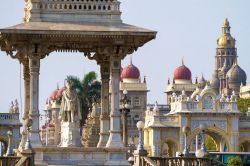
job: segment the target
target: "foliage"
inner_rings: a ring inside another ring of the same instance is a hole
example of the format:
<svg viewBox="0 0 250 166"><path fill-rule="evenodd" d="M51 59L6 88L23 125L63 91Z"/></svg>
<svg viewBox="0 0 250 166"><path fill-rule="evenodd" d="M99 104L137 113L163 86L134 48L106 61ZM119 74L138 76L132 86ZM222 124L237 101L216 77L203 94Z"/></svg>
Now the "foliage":
<svg viewBox="0 0 250 166"><path fill-rule="evenodd" d="M205 142L205 143L207 150L216 151L217 149L216 143L215 142L212 137L211 137L207 135L205 136L207 136Z"/></svg>
<svg viewBox="0 0 250 166"><path fill-rule="evenodd" d="M74 76L67 76L67 80L71 83L73 88L77 91L78 96L80 100L82 117L81 125L83 126L88 114L92 109L92 105L95 101L95 103L99 103L101 99L101 82L97 81L97 75L94 71L88 72L90 73L85 74L83 80L81 80L78 78Z"/></svg>
<svg viewBox="0 0 250 166"><path fill-rule="evenodd" d="M246 113L247 112L249 107L250 107L250 98L243 99L245 98L239 98L238 101L238 109L242 112Z"/></svg>
<svg viewBox="0 0 250 166"><path fill-rule="evenodd" d="M227 166L243 166L243 163L240 157L238 156L234 157L231 157L228 162Z"/></svg>

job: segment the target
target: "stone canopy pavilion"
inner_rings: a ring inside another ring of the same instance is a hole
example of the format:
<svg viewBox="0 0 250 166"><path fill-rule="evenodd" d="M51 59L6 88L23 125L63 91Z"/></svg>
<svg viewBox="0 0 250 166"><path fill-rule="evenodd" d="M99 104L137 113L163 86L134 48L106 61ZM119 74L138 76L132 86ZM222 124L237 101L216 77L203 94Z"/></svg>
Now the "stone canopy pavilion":
<svg viewBox="0 0 250 166"><path fill-rule="evenodd" d="M35 152L35 158L36 164L72 163L74 164L81 163L86 160L90 163L94 163L98 165L126 165L126 148L124 148L121 137L120 125L119 98L119 87L120 79L121 61L126 55L131 54L143 45L156 37L156 32L123 23L121 19L120 2L117 0L25 0L25 15L23 23L8 28L0 29L0 44L1 50L6 52L11 58L16 59L23 65L24 89L24 111L23 120L32 119L33 121L30 134L30 138L32 146ZM97 148L85 149L81 147L68 148L46 147L42 147L39 132L39 81L40 61L54 51L61 52L80 52L91 60L95 60L100 67L102 86L100 128L100 138ZM24 132L23 130L19 151L23 151L27 135L26 127L23 123ZM109 102L109 87L111 92L111 102ZM111 111L109 114L109 104L110 103ZM111 79L111 85L108 84Z"/></svg>

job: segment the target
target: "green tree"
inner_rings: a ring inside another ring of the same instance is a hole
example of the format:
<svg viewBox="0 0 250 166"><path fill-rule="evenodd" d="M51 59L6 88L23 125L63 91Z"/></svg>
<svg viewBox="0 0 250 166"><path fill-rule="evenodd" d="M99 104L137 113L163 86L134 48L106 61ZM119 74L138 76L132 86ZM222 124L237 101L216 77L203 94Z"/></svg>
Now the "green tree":
<svg viewBox="0 0 250 166"><path fill-rule="evenodd" d="M243 98L239 98L238 101L238 108L241 112L246 113L247 112L249 107L250 107L250 98L245 98L247 99Z"/></svg>
<svg viewBox="0 0 250 166"><path fill-rule="evenodd" d="M238 156L234 157L231 157L228 162L227 166L243 166L243 163L240 157Z"/></svg>
<svg viewBox="0 0 250 166"><path fill-rule="evenodd" d="M99 103L101 99L101 84L98 80L97 82L97 75L94 71L88 72L90 73L85 74L83 80L81 80L78 78L74 76L67 76L67 80L71 82L73 87L77 92L78 96L80 100L82 117L81 124L81 126L83 126L88 114L92 109L92 105L95 101L95 103Z"/></svg>
<svg viewBox="0 0 250 166"><path fill-rule="evenodd" d="M212 137L211 137L207 135L206 136L205 144L207 149L207 150L216 151L217 149L216 144Z"/></svg>

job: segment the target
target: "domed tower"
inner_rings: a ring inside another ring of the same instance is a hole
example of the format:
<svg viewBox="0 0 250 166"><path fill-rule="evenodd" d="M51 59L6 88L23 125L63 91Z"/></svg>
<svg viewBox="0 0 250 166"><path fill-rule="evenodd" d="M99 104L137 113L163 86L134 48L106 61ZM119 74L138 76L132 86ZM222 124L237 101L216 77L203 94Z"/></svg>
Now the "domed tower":
<svg viewBox="0 0 250 166"><path fill-rule="evenodd" d="M188 83L186 84L192 83L192 74L189 68L184 65L184 61L182 59L182 65L176 68L174 72L174 82L177 84L183 84Z"/></svg>
<svg viewBox="0 0 250 166"><path fill-rule="evenodd" d="M174 70L174 77L172 82L171 84L169 79L168 78L168 83L166 88L166 92L165 92L167 96L167 104L170 104L171 102L171 98L173 93L177 94L175 95L179 95L183 92L181 91L185 91L186 95L189 96L193 93L194 90L198 87L198 83L192 83L192 74L189 68L185 65L183 60L182 59L182 64Z"/></svg>
<svg viewBox="0 0 250 166"><path fill-rule="evenodd" d="M126 94L130 101L130 107L131 105L130 111L127 117L128 131L127 130L128 142L129 144L133 142L137 144L139 140L135 139L138 138L138 129L136 128L136 124L139 120L143 120L144 122L145 113L147 102L147 92L148 92L146 80L145 76L143 80L141 80L140 70L133 63L131 57L130 63L128 66L124 67L121 73L120 91L120 95L122 99Z"/></svg>
<svg viewBox="0 0 250 166"><path fill-rule="evenodd" d="M217 46L215 60L215 73L214 73L211 81L210 82L214 84L213 86L215 90L221 93L222 93L227 89L226 91L231 91L227 88L231 88L228 85L227 79L228 75L227 74L228 72L237 61L237 50L235 46L236 45L236 41L231 35L230 30L231 28L228 19L226 18L223 24L222 29L222 33L220 37L217 41ZM219 79L219 84L218 82ZM240 88L235 88L238 89Z"/></svg>
<svg viewBox="0 0 250 166"><path fill-rule="evenodd" d="M131 58L130 64L126 67L122 69L121 76L121 80L124 82L129 83L133 83L140 82L140 72L138 68L134 65L133 66L132 60Z"/></svg>
<svg viewBox="0 0 250 166"><path fill-rule="evenodd" d="M227 73L227 83L228 89L232 90L230 91L235 91L236 93L237 94L238 94L240 90L240 86L242 85L246 85L246 81L247 77L245 71L237 64L237 60L236 62L230 69Z"/></svg>

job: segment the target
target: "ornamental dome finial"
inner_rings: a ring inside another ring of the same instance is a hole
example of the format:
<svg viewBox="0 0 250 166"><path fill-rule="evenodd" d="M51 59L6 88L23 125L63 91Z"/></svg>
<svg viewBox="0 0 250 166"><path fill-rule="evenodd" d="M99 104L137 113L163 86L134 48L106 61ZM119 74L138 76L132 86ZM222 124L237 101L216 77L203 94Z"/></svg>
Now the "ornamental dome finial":
<svg viewBox="0 0 250 166"><path fill-rule="evenodd" d="M230 24L227 17L224 21L223 27L230 27Z"/></svg>

